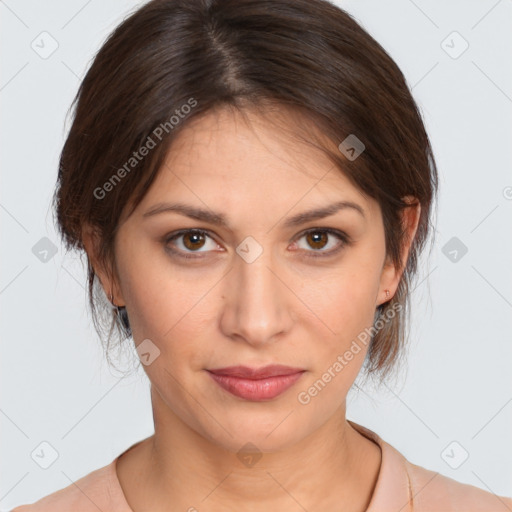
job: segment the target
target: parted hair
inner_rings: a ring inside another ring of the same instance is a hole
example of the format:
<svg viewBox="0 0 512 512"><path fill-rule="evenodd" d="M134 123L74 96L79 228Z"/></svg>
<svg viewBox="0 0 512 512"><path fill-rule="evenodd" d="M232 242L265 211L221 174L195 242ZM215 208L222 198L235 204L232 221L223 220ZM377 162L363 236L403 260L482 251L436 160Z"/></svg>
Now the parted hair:
<svg viewBox="0 0 512 512"><path fill-rule="evenodd" d="M321 132L329 144L311 140L358 189L378 202L383 216L387 258L403 272L396 294L376 310L376 316L395 313L373 334L365 362L366 374L383 378L394 370L406 347L412 282L417 273L418 259L432 230L431 214L438 184L437 170L431 146L419 109L400 69L384 49L348 12L325 0L151 0L129 14L108 37L94 57L70 107L72 121L60 157L57 183L53 200L56 223L66 248L85 252L83 237L85 224L93 227L99 238L98 257L104 267L113 271L115 265L114 242L121 215L132 213L154 181L178 133L194 119L222 106L244 111L274 105L265 111L270 118L279 106L295 112L303 119L302 130L310 126ZM107 358L112 340L125 338L115 311L98 291L96 275L90 257L86 253L89 303L97 332L106 345ZM402 199L411 195L422 205L418 227L406 262L401 261L400 251L407 238L400 214L410 205ZM354 134L365 147L355 159L338 148Z"/></svg>

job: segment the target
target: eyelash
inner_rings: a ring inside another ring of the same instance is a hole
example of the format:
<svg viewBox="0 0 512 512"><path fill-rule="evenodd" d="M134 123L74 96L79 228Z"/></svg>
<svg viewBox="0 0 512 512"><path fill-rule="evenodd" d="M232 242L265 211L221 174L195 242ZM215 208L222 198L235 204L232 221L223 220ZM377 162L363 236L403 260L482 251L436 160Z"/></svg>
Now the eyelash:
<svg viewBox="0 0 512 512"><path fill-rule="evenodd" d="M300 234L295 240L299 240L310 233L327 233L334 236L339 239L341 243L335 248L328 251L306 251L312 253L305 256L310 258L327 257L331 256L342 250L346 246L351 245L351 239L347 234L341 231L330 228L312 228ZM184 229L164 237L166 248L172 254L185 259L202 259L204 256L192 255L194 253L187 254L180 250L175 250L168 247L168 244L178 238L186 234L196 234L205 235L213 239L207 231L199 229Z"/></svg>

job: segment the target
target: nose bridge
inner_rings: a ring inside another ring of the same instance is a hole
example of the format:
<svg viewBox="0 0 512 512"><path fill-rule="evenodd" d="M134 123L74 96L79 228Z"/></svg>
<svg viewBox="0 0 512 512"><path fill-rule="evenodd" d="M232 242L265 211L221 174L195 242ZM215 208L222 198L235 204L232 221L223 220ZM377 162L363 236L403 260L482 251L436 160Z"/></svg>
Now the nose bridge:
<svg viewBox="0 0 512 512"><path fill-rule="evenodd" d="M271 248L257 247L253 240L249 240L247 244L241 243L237 249L237 257L234 263L234 267L228 276L232 310L227 312L227 318L231 319L229 323L224 325L228 336L240 335L248 342L252 344L259 344L267 342L277 334L282 332L289 328L289 313L287 309L287 299L284 285L278 277L279 271L273 261Z"/></svg>

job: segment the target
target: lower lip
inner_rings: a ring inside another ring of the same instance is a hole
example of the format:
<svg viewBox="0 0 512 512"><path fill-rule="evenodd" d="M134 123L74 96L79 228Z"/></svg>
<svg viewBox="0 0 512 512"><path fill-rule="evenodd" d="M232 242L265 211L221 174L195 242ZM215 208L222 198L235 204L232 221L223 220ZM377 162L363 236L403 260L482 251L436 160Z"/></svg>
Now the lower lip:
<svg viewBox="0 0 512 512"><path fill-rule="evenodd" d="M294 383L298 381L304 372L283 376L277 376L261 379L249 379L215 374L208 372L217 384L227 391L236 396L247 400L256 401L263 401L273 399L281 394L291 387Z"/></svg>

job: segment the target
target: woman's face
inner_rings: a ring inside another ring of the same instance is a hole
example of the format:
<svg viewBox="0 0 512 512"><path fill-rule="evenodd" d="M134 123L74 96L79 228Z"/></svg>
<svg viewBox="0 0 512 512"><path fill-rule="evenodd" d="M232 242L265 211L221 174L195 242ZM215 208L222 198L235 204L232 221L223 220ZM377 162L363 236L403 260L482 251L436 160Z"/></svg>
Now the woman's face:
<svg viewBox="0 0 512 512"><path fill-rule="evenodd" d="M116 303L126 305L136 346L144 342L144 369L160 398L158 416L171 414L204 438L233 451L250 441L262 451L282 449L299 441L327 423L340 408L365 358L368 344L357 340L374 322L375 308L386 299L385 288L393 295L400 276L385 261L384 227L378 203L360 193L320 151L286 137L286 133L251 113L251 127L231 111L223 110L192 122L180 135L153 185L134 213L121 224L116 241L117 281L113 283ZM241 365L258 368L274 363L305 370L292 386L274 398L255 400L236 396L215 382L208 370ZM301 221L300 215L341 202L353 203L322 218ZM164 207L179 204L189 209L207 211L209 217L200 220ZM225 218L225 226L216 221L216 216Z"/></svg>

